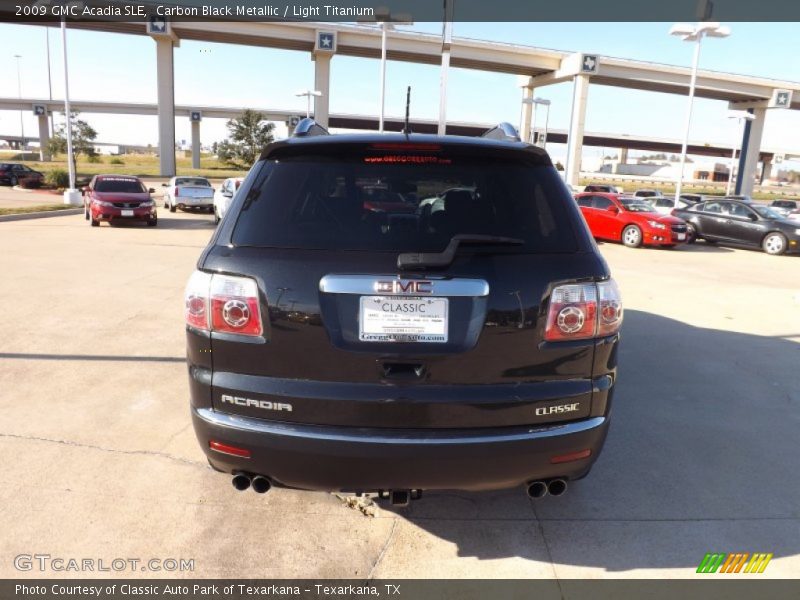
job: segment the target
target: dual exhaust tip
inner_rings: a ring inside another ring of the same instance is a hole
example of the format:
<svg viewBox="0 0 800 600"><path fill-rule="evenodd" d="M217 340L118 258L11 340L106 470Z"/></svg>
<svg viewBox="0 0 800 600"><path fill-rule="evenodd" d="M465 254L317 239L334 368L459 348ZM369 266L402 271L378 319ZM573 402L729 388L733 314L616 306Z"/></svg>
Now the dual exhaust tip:
<svg viewBox="0 0 800 600"><path fill-rule="evenodd" d="M535 481L529 484L527 491L529 498L536 499L542 498L548 494L555 497L563 495L567 489L567 481L561 478L557 478L546 481Z"/></svg>
<svg viewBox="0 0 800 600"><path fill-rule="evenodd" d="M245 473L235 473L232 478L232 484L235 489L239 491L244 491L251 487L256 493L263 494L269 491L272 486L268 478L260 475L256 475L252 476Z"/></svg>

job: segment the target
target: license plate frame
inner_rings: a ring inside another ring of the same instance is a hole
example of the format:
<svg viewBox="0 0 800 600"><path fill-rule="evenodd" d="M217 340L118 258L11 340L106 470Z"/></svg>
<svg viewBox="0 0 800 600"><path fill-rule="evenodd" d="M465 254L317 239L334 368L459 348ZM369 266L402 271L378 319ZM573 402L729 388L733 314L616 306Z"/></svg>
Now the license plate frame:
<svg viewBox="0 0 800 600"><path fill-rule="evenodd" d="M447 343L449 328L449 297L392 296L364 295L359 298L359 317L358 330L359 340L363 342L382 343ZM418 309L422 306L426 307L426 312ZM387 303L394 310L387 310ZM409 307L418 307L413 312ZM403 307L409 308L407 312Z"/></svg>
<svg viewBox="0 0 800 600"><path fill-rule="evenodd" d="M124 217L133 217L134 215L134 210L130 209L122 209L121 212L121 216Z"/></svg>

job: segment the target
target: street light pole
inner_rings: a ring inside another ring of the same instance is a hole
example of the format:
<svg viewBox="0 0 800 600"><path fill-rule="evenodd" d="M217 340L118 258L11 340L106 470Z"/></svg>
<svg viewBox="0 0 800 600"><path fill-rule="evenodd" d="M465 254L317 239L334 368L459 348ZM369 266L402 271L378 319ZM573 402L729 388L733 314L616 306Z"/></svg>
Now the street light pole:
<svg viewBox="0 0 800 600"><path fill-rule="evenodd" d="M544 148L546 144L548 130L549 116L551 101L547 99L538 97L534 98L522 98L522 105L528 104L532 105L532 111L531 138L530 142L538 145L539 140L542 140L542 147ZM545 118L545 125L543 134L537 141L536 136L536 118L538 105L542 105L547 107ZM529 140L523 140L527 142Z"/></svg>
<svg viewBox="0 0 800 600"><path fill-rule="evenodd" d="M380 23L382 35L381 52L380 83L381 81L380 98L379 127L379 131L381 134L384 130L385 98L386 72L387 35L388 29L391 25L385 21Z"/></svg>
<svg viewBox="0 0 800 600"><path fill-rule="evenodd" d="M52 101L52 90L51 67L51 59L49 39L49 27L45 26L46 38L47 66L48 81L49 99ZM54 133L54 126L52 117L48 117L51 137L53 137Z"/></svg>
<svg viewBox="0 0 800 600"><path fill-rule="evenodd" d="M454 0L443 0L444 16L442 35L442 56L440 76L440 99L437 135L445 135L446 131L447 84L448 74L450 62L450 52L452 41L453 15L453 6Z"/></svg>
<svg viewBox="0 0 800 600"><path fill-rule="evenodd" d="M66 19L61 19L62 48L64 69L65 115L66 121L65 125L67 142L67 158L69 174L69 188L64 194L64 204L77 204L79 197L75 188L76 178L72 132L71 114L69 90L66 26Z"/></svg>
<svg viewBox="0 0 800 600"><path fill-rule="evenodd" d="M18 98L21 100L22 99L21 88L21 72L20 61L22 57L21 55L15 54L14 57L17 63L18 94ZM24 124L24 120L23 111L21 108L20 113L21 139L21 148L24 154L25 141Z"/></svg>
<svg viewBox="0 0 800 600"><path fill-rule="evenodd" d="M695 26L688 24L675 24L670 30L670 34L680 37L685 41L690 41L695 43L689 89L688 104L686 121L681 153L679 171L675 195L674 205L677 209L682 188L688 143L688 138L690 133L693 102L695 93L701 46L703 36L718 37L727 37L730 33L730 28L711 22L704 22Z"/></svg>
<svg viewBox="0 0 800 600"><path fill-rule="evenodd" d="M308 89L310 90L299 91L295 93L295 97L301 97L305 96L307 99L307 105L306 118L310 118L311 102L311 96L318 97L322 96L322 92L317 90L312 90Z"/></svg>
<svg viewBox="0 0 800 600"><path fill-rule="evenodd" d="M688 140L690 133L694 94L695 94L696 82L702 38L702 34L697 36L695 44L689 90L688 105L680 158L678 180L675 195L675 208L678 208L678 201L681 195L688 144Z"/></svg>

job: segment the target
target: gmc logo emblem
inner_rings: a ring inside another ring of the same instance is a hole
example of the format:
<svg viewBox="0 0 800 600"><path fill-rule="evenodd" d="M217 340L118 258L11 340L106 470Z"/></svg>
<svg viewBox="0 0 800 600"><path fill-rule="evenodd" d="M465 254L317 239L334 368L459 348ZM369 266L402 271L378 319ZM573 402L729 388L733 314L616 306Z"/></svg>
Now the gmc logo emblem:
<svg viewBox="0 0 800 600"><path fill-rule="evenodd" d="M377 293L390 294L433 294L433 283L429 281L419 280L411 280L407 281L397 280L389 281L377 281L374 286Z"/></svg>

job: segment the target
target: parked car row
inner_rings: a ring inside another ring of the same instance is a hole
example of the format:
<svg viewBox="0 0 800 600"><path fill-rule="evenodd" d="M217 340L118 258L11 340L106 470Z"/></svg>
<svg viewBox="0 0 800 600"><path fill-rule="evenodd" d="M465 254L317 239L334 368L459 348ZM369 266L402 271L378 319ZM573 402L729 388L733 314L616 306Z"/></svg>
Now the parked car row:
<svg viewBox="0 0 800 600"><path fill-rule="evenodd" d="M596 239L620 242L629 247L650 246L672 247L701 239L709 243L723 243L761 248L768 254L777 255L800 251L800 213L794 200L776 200L769 206L755 203L747 196L707 197L691 194L681 195L676 207L674 197L665 197L654 190L639 190L632 196L608 192L586 191L575 195L576 201L592 234Z"/></svg>

